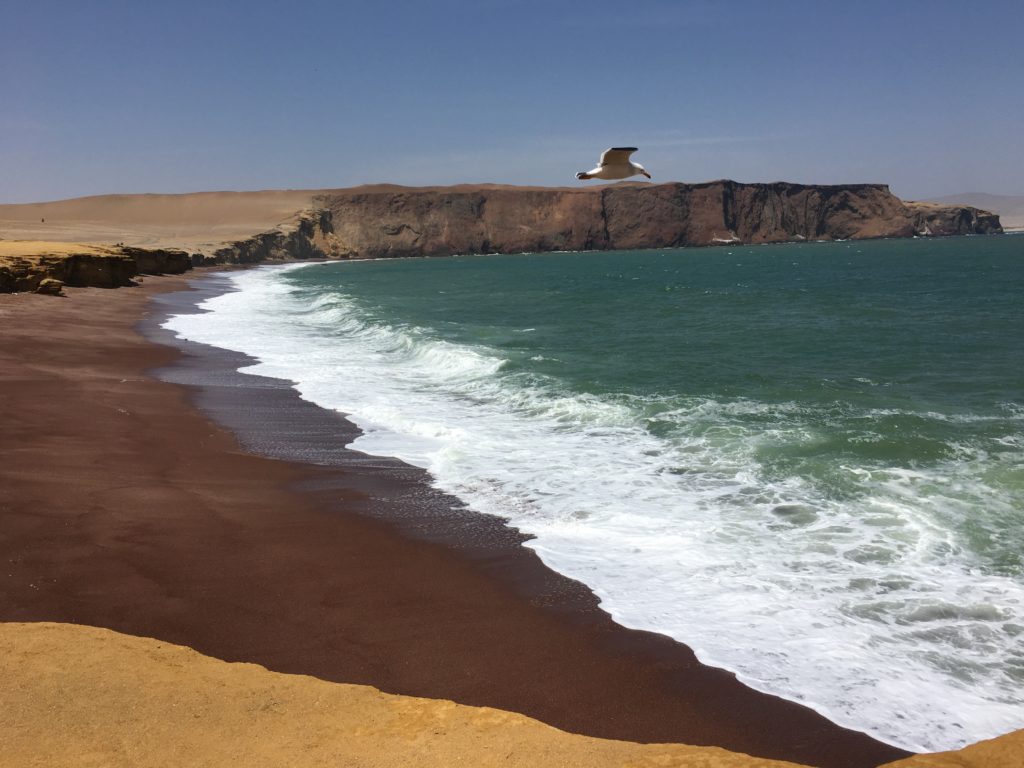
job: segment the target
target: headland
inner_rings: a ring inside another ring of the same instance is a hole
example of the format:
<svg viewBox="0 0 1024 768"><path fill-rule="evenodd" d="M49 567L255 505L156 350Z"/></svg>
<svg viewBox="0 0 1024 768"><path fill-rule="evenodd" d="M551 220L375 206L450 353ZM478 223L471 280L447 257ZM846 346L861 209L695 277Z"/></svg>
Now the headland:
<svg viewBox="0 0 1024 768"><path fill-rule="evenodd" d="M581 188L520 187L497 185L464 185L445 187L364 186L345 189L199 193L176 195L110 195L34 204L0 205L0 291L33 290L47 277L72 285L123 285L132 278L130 261L136 261L136 273L181 273L191 265L250 264L273 260L408 257L468 254L687 247L825 240L1001 233L999 216L971 206L901 201L884 184L808 185L790 183L746 184L726 180L689 184L622 183ZM119 263L97 256L126 258Z"/></svg>

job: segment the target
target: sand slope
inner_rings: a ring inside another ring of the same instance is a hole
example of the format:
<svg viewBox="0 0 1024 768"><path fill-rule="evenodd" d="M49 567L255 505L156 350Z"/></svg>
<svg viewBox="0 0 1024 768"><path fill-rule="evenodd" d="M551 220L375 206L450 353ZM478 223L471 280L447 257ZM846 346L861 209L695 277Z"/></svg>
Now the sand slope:
<svg viewBox="0 0 1024 768"><path fill-rule="evenodd" d="M0 764L14 766L307 766L553 766L597 768L604 766L687 766L691 768L781 768L795 764L747 757L715 748L636 744L572 735L518 714L439 701L383 694L372 687L329 683L310 677L274 673L254 664L228 664L175 645L94 628L64 624L0 624Z"/></svg>
<svg viewBox="0 0 1024 768"><path fill-rule="evenodd" d="M48 623L0 623L0 765L16 766L342 766L546 766L599 768L605 766L716 768L782 768L796 764L749 757L720 749L679 745L644 745L572 735L518 714L436 700L389 695L370 687L325 682L311 677L274 673L254 664L228 664L180 646L91 627ZM1019 768L1024 762L1024 730L953 753L917 756L891 764L889 768Z"/></svg>

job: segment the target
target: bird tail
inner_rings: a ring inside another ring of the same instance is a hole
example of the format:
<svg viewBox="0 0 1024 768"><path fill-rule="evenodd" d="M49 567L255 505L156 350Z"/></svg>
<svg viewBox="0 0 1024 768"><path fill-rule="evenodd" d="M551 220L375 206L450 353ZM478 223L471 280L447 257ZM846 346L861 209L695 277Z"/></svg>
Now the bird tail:
<svg viewBox="0 0 1024 768"><path fill-rule="evenodd" d="M584 180L592 178L590 175L584 172L577 172L575 177L579 180Z"/></svg>

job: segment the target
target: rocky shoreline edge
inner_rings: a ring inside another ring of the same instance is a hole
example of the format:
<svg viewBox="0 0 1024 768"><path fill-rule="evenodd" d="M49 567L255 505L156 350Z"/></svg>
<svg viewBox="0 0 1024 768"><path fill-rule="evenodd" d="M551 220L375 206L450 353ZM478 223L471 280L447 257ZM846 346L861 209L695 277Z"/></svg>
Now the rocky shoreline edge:
<svg viewBox="0 0 1024 768"><path fill-rule="evenodd" d="M46 212L63 203L0 206L0 249L0 292L34 291L59 294L62 285L81 287L115 287L129 285L140 274L181 274L196 265L253 264L270 261L438 256L471 254L663 248L880 238L928 237L1002 233L998 215L968 206L902 201L883 184L807 185L790 183L746 184L724 180L694 184L655 184L628 183L586 188L555 188L470 185L419 188L381 185L345 189L283 193L295 208L281 218L279 209L263 228L255 215L245 235L195 249L169 235L157 247L129 242L110 243L86 237L84 242L21 238L27 232L45 235ZM104 215L119 224L139 215L140 207L162 207L180 218L210 193L161 196L131 195L113 196ZM228 218L270 193L218 193L232 196ZM44 213L31 231L24 226L28 216ZM238 223L235 232L246 232L246 224Z"/></svg>

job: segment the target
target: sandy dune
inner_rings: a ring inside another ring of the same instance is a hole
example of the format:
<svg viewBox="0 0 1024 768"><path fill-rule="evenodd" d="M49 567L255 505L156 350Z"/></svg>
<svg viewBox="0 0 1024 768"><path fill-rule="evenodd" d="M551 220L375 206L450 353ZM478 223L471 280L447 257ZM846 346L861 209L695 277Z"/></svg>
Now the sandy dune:
<svg viewBox="0 0 1024 768"><path fill-rule="evenodd" d="M115 253L113 249L94 244L68 241L0 240L0 265L7 259L48 256L63 256L81 253L100 255Z"/></svg>

